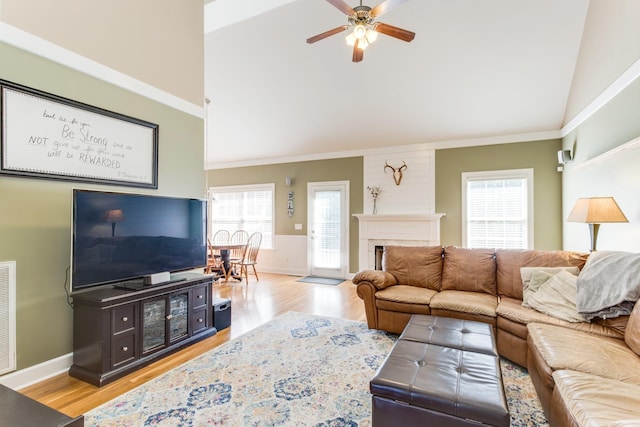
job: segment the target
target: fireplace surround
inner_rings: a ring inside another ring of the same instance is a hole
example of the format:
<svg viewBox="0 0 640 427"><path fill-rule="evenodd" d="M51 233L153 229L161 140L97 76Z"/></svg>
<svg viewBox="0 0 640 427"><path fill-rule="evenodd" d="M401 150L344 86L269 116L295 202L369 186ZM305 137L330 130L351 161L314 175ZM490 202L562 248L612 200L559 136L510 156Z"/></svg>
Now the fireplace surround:
<svg viewBox="0 0 640 427"><path fill-rule="evenodd" d="M353 215L359 219L359 270L376 269L376 246L429 246L440 245L440 219L446 214L440 213L432 214L359 214Z"/></svg>

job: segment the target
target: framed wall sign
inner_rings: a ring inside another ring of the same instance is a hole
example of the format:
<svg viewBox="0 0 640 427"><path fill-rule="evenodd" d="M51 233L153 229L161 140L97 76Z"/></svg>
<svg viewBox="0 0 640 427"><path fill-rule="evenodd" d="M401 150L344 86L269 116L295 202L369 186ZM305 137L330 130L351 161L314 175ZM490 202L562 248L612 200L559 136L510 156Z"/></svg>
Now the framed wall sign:
<svg viewBox="0 0 640 427"><path fill-rule="evenodd" d="M1 108L0 131L0 173L22 176L151 188L157 188L158 136L158 125L5 81L0 80L0 104Z"/></svg>

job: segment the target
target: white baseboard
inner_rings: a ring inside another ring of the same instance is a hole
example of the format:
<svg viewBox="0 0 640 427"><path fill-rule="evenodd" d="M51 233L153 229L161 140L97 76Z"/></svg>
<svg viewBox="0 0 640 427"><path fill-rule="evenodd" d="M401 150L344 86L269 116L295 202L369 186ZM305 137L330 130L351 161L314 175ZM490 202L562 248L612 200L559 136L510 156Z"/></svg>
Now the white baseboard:
<svg viewBox="0 0 640 427"><path fill-rule="evenodd" d="M21 370L4 375L0 377L0 383L14 390L18 390L45 380L54 376L68 372L73 362L73 352Z"/></svg>

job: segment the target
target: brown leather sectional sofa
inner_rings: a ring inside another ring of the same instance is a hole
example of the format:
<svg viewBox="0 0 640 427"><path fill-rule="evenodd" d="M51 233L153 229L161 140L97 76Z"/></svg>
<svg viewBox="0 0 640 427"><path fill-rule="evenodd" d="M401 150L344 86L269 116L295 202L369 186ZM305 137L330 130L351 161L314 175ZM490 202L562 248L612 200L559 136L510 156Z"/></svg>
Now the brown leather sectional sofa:
<svg viewBox="0 0 640 427"><path fill-rule="evenodd" d="M528 368L551 426L608 425L640 425L640 307L637 303L631 316L588 322L568 322L522 306L523 286L520 268L525 267L576 267L583 269L589 254L565 251L469 249L457 247L403 247L389 246L384 248L381 270L368 270L357 273L353 279L359 297L364 300L368 327L401 334L412 314L426 314L479 321L491 324L496 332L497 346L500 355L520 365Z"/></svg>

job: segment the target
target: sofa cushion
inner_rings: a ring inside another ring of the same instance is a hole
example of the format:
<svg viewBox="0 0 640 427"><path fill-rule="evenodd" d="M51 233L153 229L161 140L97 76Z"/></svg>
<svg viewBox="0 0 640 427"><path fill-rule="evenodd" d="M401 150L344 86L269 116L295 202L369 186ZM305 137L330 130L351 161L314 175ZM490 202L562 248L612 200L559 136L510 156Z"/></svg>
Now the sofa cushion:
<svg viewBox="0 0 640 427"><path fill-rule="evenodd" d="M521 278L523 285L523 305L528 307L528 298L532 295L549 279L555 274L559 273L560 271L565 270L576 276L579 274L580 270L576 267L522 267L520 270Z"/></svg>
<svg viewBox="0 0 640 427"><path fill-rule="evenodd" d="M441 290L442 274L442 252L443 250L441 246L424 247L413 247L385 246L383 251L382 264L383 269L396 277L398 283L407 285L427 288L437 290Z"/></svg>
<svg viewBox="0 0 640 427"><path fill-rule="evenodd" d="M569 322L544 314L533 309L522 306L520 300L506 297L502 297L496 309L497 315L511 321L526 325L530 323L541 323L560 326L567 328L596 334L621 339L624 337L624 333L618 328L611 327L609 323L604 324L580 322L579 323Z"/></svg>
<svg viewBox="0 0 640 427"><path fill-rule="evenodd" d="M529 305L534 309L538 311L569 322L583 322L587 319L576 311L576 287L577 277L567 271L562 271L550 277L547 281L542 284L538 290L529 297Z"/></svg>
<svg viewBox="0 0 640 427"><path fill-rule="evenodd" d="M438 293L433 290L414 286L404 285L395 285L397 286L392 286L379 291L375 294L377 299L387 301L411 304L416 304L429 305L432 297Z"/></svg>
<svg viewBox="0 0 640 427"><path fill-rule="evenodd" d="M551 267L574 266L582 269L589 254L567 251L526 250L514 249L496 249L496 255L497 271L496 275L497 291L499 296L505 296L522 300L523 298L523 285L520 270L523 267Z"/></svg>
<svg viewBox="0 0 640 427"><path fill-rule="evenodd" d="M495 277L496 267L495 254L492 249L472 249L449 246L444 249L444 256L442 278L442 290L454 290L461 291L480 292L492 295L496 295L496 284Z"/></svg>
<svg viewBox="0 0 640 427"><path fill-rule="evenodd" d="M625 332L625 341L628 346L638 355L640 355L640 304L636 303L629 318Z"/></svg>
<svg viewBox="0 0 640 427"><path fill-rule="evenodd" d="M568 370L560 370L553 373L553 378L555 385L554 398L557 393L562 401L564 408L569 411L573 419L581 426L640 426L640 386L622 383L590 374Z"/></svg>
<svg viewBox="0 0 640 427"><path fill-rule="evenodd" d="M432 309L441 309L491 317L496 317L497 297L484 293L449 290L443 290L432 297L430 305Z"/></svg>
<svg viewBox="0 0 640 427"><path fill-rule="evenodd" d="M547 365L552 371L566 369L597 375L607 378L632 384L640 385L640 358L625 344L624 340L587 333L558 326L536 323L527 324L529 338Z"/></svg>

